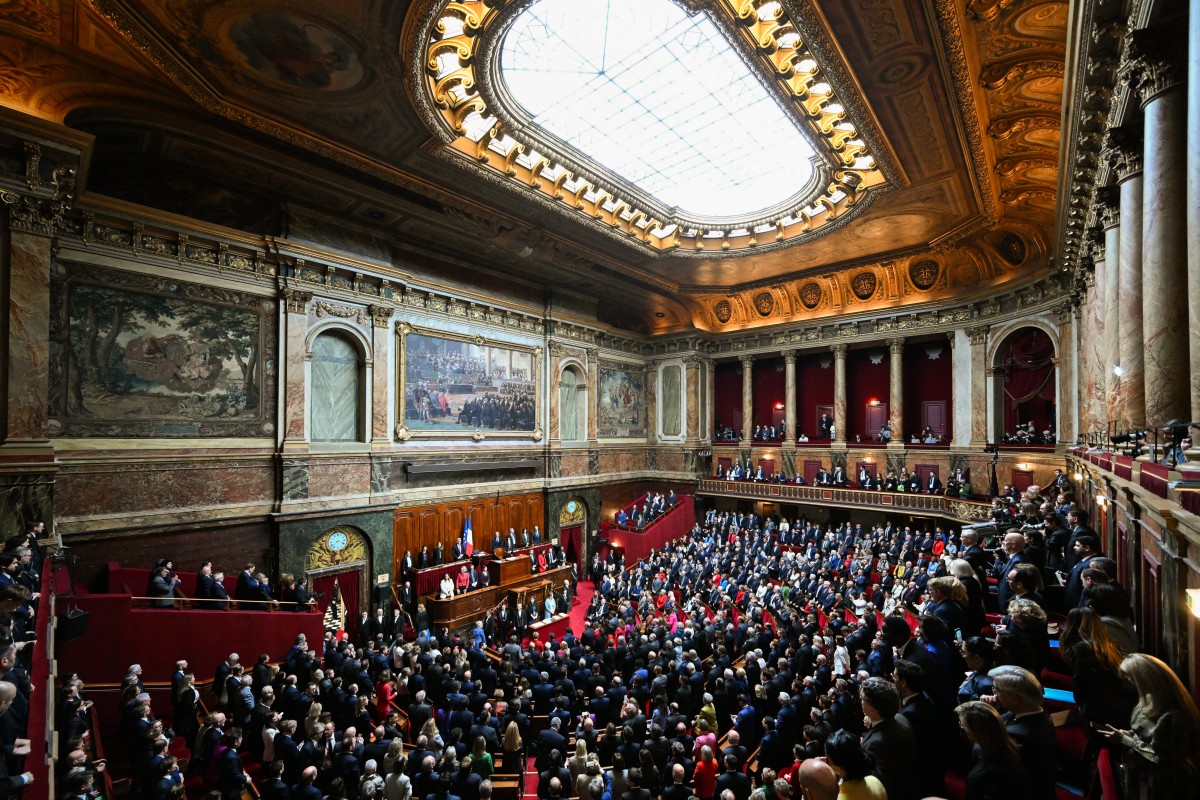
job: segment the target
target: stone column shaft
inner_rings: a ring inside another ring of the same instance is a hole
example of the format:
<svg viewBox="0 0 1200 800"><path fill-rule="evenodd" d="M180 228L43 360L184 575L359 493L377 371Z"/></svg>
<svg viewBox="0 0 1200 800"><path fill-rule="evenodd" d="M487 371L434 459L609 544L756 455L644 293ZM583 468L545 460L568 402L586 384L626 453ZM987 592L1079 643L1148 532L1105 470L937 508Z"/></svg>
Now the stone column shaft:
<svg viewBox="0 0 1200 800"><path fill-rule="evenodd" d="M1191 411L1189 358L1188 329L1188 300L1185 288L1188 282L1187 227L1188 206L1187 183L1187 97L1182 84L1173 82L1170 67L1151 84L1152 94L1144 100L1145 150L1142 239L1142 337L1144 373L1144 420L1149 424L1161 426L1170 419L1188 419Z"/></svg>
<svg viewBox="0 0 1200 800"><path fill-rule="evenodd" d="M1115 300L1120 321L1119 342L1119 365L1122 371L1119 383L1119 426L1125 430L1145 423L1142 292L1143 288L1143 244L1142 240L1143 178L1139 161L1137 170L1122 175L1120 186L1120 259L1118 296Z"/></svg>
<svg viewBox="0 0 1200 800"><path fill-rule="evenodd" d="M903 447L905 440L905 432L903 426L904 409L903 404L904 393L903 370L903 354L904 342L902 338L889 340L890 365L889 384L889 420L891 424L892 437L891 442L894 446Z"/></svg>
<svg viewBox="0 0 1200 800"><path fill-rule="evenodd" d="M785 423L786 431L785 442L795 442L798 435L796 428L796 363L797 353L793 350L783 352L785 364Z"/></svg>
<svg viewBox="0 0 1200 800"><path fill-rule="evenodd" d="M753 356L741 356L741 361L743 369L742 414L743 429L742 436L742 442L752 441L753 425Z"/></svg>
<svg viewBox="0 0 1200 800"><path fill-rule="evenodd" d="M375 447L386 447L390 445L391 437L388 422L389 392L389 366L392 362L390 344L392 340L391 329L392 308L387 306L371 306L372 323L373 354L371 370L371 441Z"/></svg>
<svg viewBox="0 0 1200 800"><path fill-rule="evenodd" d="M832 345L834 357L834 394L833 413L835 433L834 442L846 442L847 403L846 390L846 364L847 346L843 344Z"/></svg>
<svg viewBox="0 0 1200 800"><path fill-rule="evenodd" d="M980 448L989 441L988 426L988 380L986 360L986 348L988 336L987 326L970 329L967 332L970 343L971 428L971 450Z"/></svg>
<svg viewBox="0 0 1200 800"><path fill-rule="evenodd" d="M283 446L285 450L307 450L307 424L306 375L309 358L305 341L307 329L307 307L312 298L312 293L288 289L284 289L285 312L283 337L285 344L284 397Z"/></svg>
<svg viewBox="0 0 1200 800"><path fill-rule="evenodd" d="M1119 423L1121 390L1122 385L1114 370L1120 363L1120 333L1121 323L1119 307L1121 261L1120 256L1120 245L1121 231L1118 218L1114 218L1114 224L1105 230L1106 250L1102 314L1104 353L1102 384L1105 394L1104 411L1105 415L1104 426L1106 430Z"/></svg>
<svg viewBox="0 0 1200 800"><path fill-rule="evenodd" d="M715 361L705 360L705 382L706 404L705 408L706 418L706 434L709 439L715 439L717 434L715 427L716 423L715 396Z"/></svg>

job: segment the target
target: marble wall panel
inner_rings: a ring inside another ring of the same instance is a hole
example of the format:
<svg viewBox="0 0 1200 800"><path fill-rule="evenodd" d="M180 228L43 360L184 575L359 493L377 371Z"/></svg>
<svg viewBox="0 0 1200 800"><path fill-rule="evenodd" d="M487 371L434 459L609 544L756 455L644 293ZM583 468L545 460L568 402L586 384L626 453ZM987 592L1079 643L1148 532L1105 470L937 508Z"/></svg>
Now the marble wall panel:
<svg viewBox="0 0 1200 800"><path fill-rule="evenodd" d="M274 500L276 477L274 459L268 455L259 459L223 457L192 461L167 460L144 456L135 459L85 464L64 463L56 480L55 507L58 521L73 528L121 528L126 524L123 519L104 520L104 515L126 515L155 512L161 515L175 515L182 521L197 513L228 509L230 514L241 513L245 505L269 507Z"/></svg>
<svg viewBox="0 0 1200 800"><path fill-rule="evenodd" d="M50 239L14 231L10 237L8 354L7 359L7 439L42 439L46 437L49 377L49 301Z"/></svg>
<svg viewBox="0 0 1200 800"><path fill-rule="evenodd" d="M684 433L682 426L681 408L682 400L682 367L676 364L665 366L662 371L662 385L663 389L662 406L662 435L669 437L677 437Z"/></svg>
<svg viewBox="0 0 1200 800"><path fill-rule="evenodd" d="M311 397L310 421L312 442L353 442L361 439L362 419L362 359L355 345L342 336L331 334L321 334L313 342L309 392Z"/></svg>
<svg viewBox="0 0 1200 800"><path fill-rule="evenodd" d="M313 455L309 460L308 467L307 499L314 500L320 498L365 496L371 492L371 468L370 459L367 455L357 456L322 457Z"/></svg>

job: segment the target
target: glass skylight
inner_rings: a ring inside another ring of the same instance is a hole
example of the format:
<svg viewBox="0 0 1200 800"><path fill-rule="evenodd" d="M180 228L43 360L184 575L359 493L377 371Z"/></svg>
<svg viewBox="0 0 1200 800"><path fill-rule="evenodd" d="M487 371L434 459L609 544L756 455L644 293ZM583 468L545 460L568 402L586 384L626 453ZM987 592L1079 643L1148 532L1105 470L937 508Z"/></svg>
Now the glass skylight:
<svg viewBox="0 0 1200 800"><path fill-rule="evenodd" d="M503 40L499 67L510 94L538 126L682 214L710 217L749 216L791 199L810 182L814 149L705 14L692 17L670 0L538 0L516 18Z"/></svg>

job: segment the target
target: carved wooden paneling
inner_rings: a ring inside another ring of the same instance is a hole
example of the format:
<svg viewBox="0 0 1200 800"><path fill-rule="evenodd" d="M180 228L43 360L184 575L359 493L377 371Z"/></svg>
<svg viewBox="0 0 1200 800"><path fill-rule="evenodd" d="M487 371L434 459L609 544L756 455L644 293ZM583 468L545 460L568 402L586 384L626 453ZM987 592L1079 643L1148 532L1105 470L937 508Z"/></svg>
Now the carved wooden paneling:
<svg viewBox="0 0 1200 800"><path fill-rule="evenodd" d="M503 536L511 526L519 533L523 529L531 529L536 525L546 532L544 516L544 497L540 493L490 499L482 499L395 510L393 531L395 560L394 569L397 573L406 550L411 551L415 560L418 556L422 546L428 546L432 552L437 542L441 542L448 561L455 543L462 535L464 519L471 518L475 547L483 551L490 548L492 534L497 530Z"/></svg>

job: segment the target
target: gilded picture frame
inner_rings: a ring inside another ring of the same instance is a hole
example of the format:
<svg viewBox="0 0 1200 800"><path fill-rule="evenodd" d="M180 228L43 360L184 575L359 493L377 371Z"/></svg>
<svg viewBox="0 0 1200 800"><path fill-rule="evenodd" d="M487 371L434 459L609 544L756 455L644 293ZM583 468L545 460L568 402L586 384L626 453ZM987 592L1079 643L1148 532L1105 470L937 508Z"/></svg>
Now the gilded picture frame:
<svg viewBox="0 0 1200 800"><path fill-rule="evenodd" d="M528 439L539 442L544 438L542 391L543 348L474 335L421 328L402 321L397 327L398 349L395 440L403 442L413 439L470 439L478 443L487 439Z"/></svg>

